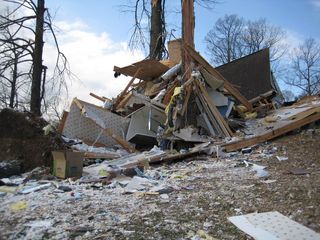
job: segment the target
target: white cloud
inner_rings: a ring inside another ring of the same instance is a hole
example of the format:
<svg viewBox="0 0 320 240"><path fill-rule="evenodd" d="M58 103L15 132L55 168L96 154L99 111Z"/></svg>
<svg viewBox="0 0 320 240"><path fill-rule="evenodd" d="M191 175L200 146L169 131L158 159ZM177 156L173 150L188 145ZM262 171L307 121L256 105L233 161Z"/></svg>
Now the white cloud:
<svg viewBox="0 0 320 240"><path fill-rule="evenodd" d="M288 45L292 48L296 48L297 47L302 43L303 43L304 39L304 36L294 31L290 30L286 30L286 41Z"/></svg>
<svg viewBox="0 0 320 240"><path fill-rule="evenodd" d="M316 7L320 8L320 0L312 0L311 3Z"/></svg>
<svg viewBox="0 0 320 240"><path fill-rule="evenodd" d="M142 53L138 51L132 53L128 48L126 42L114 42L107 32L98 33L92 32L87 25L80 21L72 23L66 22L56 22L55 24L59 29L57 37L61 50L67 57L70 65L71 71L82 81L73 80L69 85L69 100L75 97L84 100L97 103L94 98L90 97L88 93L93 92L101 96L112 97L116 96L127 84L130 78L122 76L114 78L113 66L116 65L121 67L143 59L144 57ZM52 70L55 62L56 52L52 42L47 39L48 42L45 44L44 63Z"/></svg>

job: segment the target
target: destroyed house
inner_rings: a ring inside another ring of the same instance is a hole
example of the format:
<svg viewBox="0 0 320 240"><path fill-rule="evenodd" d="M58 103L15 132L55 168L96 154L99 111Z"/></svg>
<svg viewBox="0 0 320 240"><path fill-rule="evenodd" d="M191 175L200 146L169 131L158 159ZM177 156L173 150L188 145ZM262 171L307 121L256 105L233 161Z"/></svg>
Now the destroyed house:
<svg viewBox="0 0 320 240"><path fill-rule="evenodd" d="M147 149L157 145L162 149L183 149L190 153L197 153L205 149L190 150L198 144L205 144L206 148L210 146L219 146L227 151L232 151L268 140L304 125L319 119L318 109L318 101L308 105L297 105L289 109L276 109L272 99L279 91L270 71L269 49L265 49L216 68L211 65L192 47L176 39L169 44L169 59L162 61L147 59L122 67L114 66L115 78L121 74L131 78L125 88L113 99L98 96L92 93L90 95L100 100L102 106L96 106L77 99L73 100L70 110L61 123L61 132L67 137L73 139L80 139L89 145L98 145L108 147L118 146L131 153ZM182 66L181 59L181 49L191 60L191 71L188 77ZM245 125L250 118L250 125Z"/></svg>

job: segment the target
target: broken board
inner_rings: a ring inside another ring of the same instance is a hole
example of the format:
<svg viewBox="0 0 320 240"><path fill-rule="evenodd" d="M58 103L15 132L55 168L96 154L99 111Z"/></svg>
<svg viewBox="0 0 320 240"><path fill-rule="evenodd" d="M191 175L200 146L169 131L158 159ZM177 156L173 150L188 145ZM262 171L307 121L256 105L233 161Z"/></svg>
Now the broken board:
<svg viewBox="0 0 320 240"><path fill-rule="evenodd" d="M118 73L120 73L127 76L135 77L142 80L149 81L160 76L168 70L169 68L163 64L156 60L152 59L147 59L132 64L128 66L120 68L121 67L114 66L114 71ZM139 74L135 75L138 69L140 69Z"/></svg>

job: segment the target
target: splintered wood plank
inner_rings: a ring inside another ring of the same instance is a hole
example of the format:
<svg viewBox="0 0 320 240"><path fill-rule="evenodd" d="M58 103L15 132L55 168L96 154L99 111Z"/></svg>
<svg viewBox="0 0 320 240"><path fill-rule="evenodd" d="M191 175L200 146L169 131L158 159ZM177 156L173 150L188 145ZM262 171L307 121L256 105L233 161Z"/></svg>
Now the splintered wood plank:
<svg viewBox="0 0 320 240"><path fill-rule="evenodd" d="M176 78L172 84L166 91L166 93L164 97L162 102L165 106L169 103L172 96L174 92L175 86L176 88L179 84L179 82Z"/></svg>
<svg viewBox="0 0 320 240"><path fill-rule="evenodd" d="M288 118L290 120L299 120L311 115L315 113L319 113L320 111L320 107L315 107L317 108L312 108L306 111L301 112L294 115Z"/></svg>
<svg viewBox="0 0 320 240"><path fill-rule="evenodd" d="M294 121L290 121L286 124L280 127L276 128L272 130L269 130L262 134L254 137L224 144L222 146L226 148L224 149L228 152L234 151L242 148L251 146L256 144L261 143L279 136L306 125L316 121L320 119L320 113L314 113L314 114L302 119L296 120Z"/></svg>
<svg viewBox="0 0 320 240"><path fill-rule="evenodd" d="M124 139L113 132L112 129L108 128L103 128L99 125L93 120L91 121L94 122L99 128L103 129L103 133L109 136L119 144L126 150L131 153L136 152L136 149L129 144L129 142L128 142ZM91 120L92 119L88 118L89 119Z"/></svg>
<svg viewBox="0 0 320 240"><path fill-rule="evenodd" d="M113 104L113 109L117 109L118 105L122 99L126 94L128 90L133 83L135 79L136 79L138 75L141 71L141 68L139 68L134 75L123 91L122 91L115 101L114 106Z"/></svg>
<svg viewBox="0 0 320 240"><path fill-rule="evenodd" d="M68 112L67 111L63 111L62 119L60 121L57 131L58 133L62 134L64 127L66 121L68 116Z"/></svg>
<svg viewBox="0 0 320 240"><path fill-rule="evenodd" d="M213 114L210 110L208 106L205 102L205 100L201 94L200 90L196 88L194 92L198 93L196 99L197 103L199 103L201 107L201 109L199 108L201 112L206 114L203 116L206 116L209 122L206 121L206 118L205 120L207 124L210 131L211 133L211 129L215 128L214 129L217 134L213 134L212 136L217 135L222 137L224 134L219 124Z"/></svg>
<svg viewBox="0 0 320 240"><path fill-rule="evenodd" d="M111 101L112 100L105 97L101 97L91 92L90 93L89 95L103 102L107 101Z"/></svg>
<svg viewBox="0 0 320 240"><path fill-rule="evenodd" d="M133 95L132 92L129 92L119 103L117 107L117 109L119 109L123 108L130 99L132 96Z"/></svg>
<svg viewBox="0 0 320 240"><path fill-rule="evenodd" d="M197 86L198 86L202 93L210 109L215 117L215 118L221 127L225 136L233 136L233 133L228 124L224 119L214 104L207 91L201 84L198 80L196 81L195 82Z"/></svg>
<svg viewBox="0 0 320 240"><path fill-rule="evenodd" d="M224 81L224 88L249 110L247 111L252 111L252 105L237 89L232 86L232 84L228 81L214 68L197 52L194 49L194 48L188 45L184 44L184 48L193 59L199 64L206 69L207 72L219 79Z"/></svg>
<svg viewBox="0 0 320 240"><path fill-rule="evenodd" d="M186 111L187 111L187 109L188 105L192 90L192 86L187 86L186 92L186 96L184 101L181 113L181 116L184 116Z"/></svg>
<svg viewBox="0 0 320 240"><path fill-rule="evenodd" d="M116 153L103 153L89 152L85 152L84 155L85 158L100 158L111 159L115 159L120 158L120 155Z"/></svg>
<svg viewBox="0 0 320 240"><path fill-rule="evenodd" d="M114 66L114 71L120 73L124 75L134 77L137 71L137 70L141 68L141 70L136 76L136 78L147 81L151 81L151 80L160 76L168 70L169 70L169 67L168 67L156 60L152 59L147 59L132 64L128 66L120 68L121 67Z"/></svg>

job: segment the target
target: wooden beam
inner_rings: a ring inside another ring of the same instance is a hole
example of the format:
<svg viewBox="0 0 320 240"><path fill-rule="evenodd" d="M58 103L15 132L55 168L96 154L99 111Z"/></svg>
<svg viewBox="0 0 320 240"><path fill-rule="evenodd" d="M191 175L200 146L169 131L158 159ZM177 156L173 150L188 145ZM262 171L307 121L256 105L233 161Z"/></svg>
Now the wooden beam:
<svg viewBox="0 0 320 240"><path fill-rule="evenodd" d="M179 81L176 79L175 79L172 84L166 91L166 93L164 97L162 102L165 106L168 105L168 104L170 101L172 95L173 95L175 87L177 87L179 85Z"/></svg>
<svg viewBox="0 0 320 240"><path fill-rule="evenodd" d="M57 131L58 133L62 134L65 124L66 121L68 116L68 112L67 111L63 111L62 119L60 120L59 125Z"/></svg>
<svg viewBox="0 0 320 240"><path fill-rule="evenodd" d="M133 83L136 78L141 70L141 68L139 68L135 73L131 80L130 81L125 88L120 94L117 98L113 106L114 111L116 108L117 110L117 105L119 104L123 97L124 96L125 96L128 90Z"/></svg>
<svg viewBox="0 0 320 240"><path fill-rule="evenodd" d="M84 155L85 158L99 158L112 159L116 159L122 157L119 154L115 153L103 153L89 152L85 152Z"/></svg>
<svg viewBox="0 0 320 240"><path fill-rule="evenodd" d="M73 101L80 110L82 115L83 113L83 116L86 112L85 108L80 102L77 98L74 98Z"/></svg>
<svg viewBox="0 0 320 240"><path fill-rule="evenodd" d="M90 93L89 95L103 102L107 101L111 101L111 99L105 97L101 97L91 92Z"/></svg>
<svg viewBox="0 0 320 240"><path fill-rule="evenodd" d="M133 94L131 93L133 92L129 92L119 103L117 107L117 110L123 108L125 104L129 101Z"/></svg>
<svg viewBox="0 0 320 240"><path fill-rule="evenodd" d="M196 62L206 69L206 71L210 73L210 74L223 81L224 81L224 88L232 95L242 104L249 110L247 111L252 111L252 105L237 89L233 87L231 83L228 81L214 68L197 52L194 49L194 48L189 45L184 44L184 48L193 59Z"/></svg>
<svg viewBox="0 0 320 240"><path fill-rule="evenodd" d="M187 111L188 103L191 95L192 89L192 87L191 86L187 86L186 91L186 95L183 105L181 112L181 116L184 116L186 111Z"/></svg>
<svg viewBox="0 0 320 240"><path fill-rule="evenodd" d="M228 152L238 150L242 148L251 146L256 144L261 143L279 136L306 125L316 121L320 119L320 113L316 113L314 114L309 116L305 118L294 121L292 121L286 125L283 126L276 129L267 131L264 133L260 135L250 138L233 142L221 145L226 148L224 149Z"/></svg>
<svg viewBox="0 0 320 240"><path fill-rule="evenodd" d="M320 111L320 107L314 107L316 108L312 108L307 110L294 115L286 119L289 120L299 120L304 118L315 113L319 113Z"/></svg>
<svg viewBox="0 0 320 240"><path fill-rule="evenodd" d="M81 141L89 146L100 147L106 148L107 147L106 145L99 142L95 142L88 139L81 139Z"/></svg>
<svg viewBox="0 0 320 240"><path fill-rule="evenodd" d="M219 111L214 104L207 91L198 80L196 81L195 82L197 86L198 86L202 93L207 103L215 118L221 127L225 135L231 137L229 136L233 136L233 133L228 124L224 119L222 115L221 115Z"/></svg>

